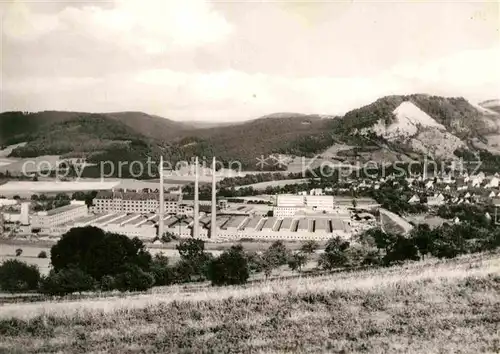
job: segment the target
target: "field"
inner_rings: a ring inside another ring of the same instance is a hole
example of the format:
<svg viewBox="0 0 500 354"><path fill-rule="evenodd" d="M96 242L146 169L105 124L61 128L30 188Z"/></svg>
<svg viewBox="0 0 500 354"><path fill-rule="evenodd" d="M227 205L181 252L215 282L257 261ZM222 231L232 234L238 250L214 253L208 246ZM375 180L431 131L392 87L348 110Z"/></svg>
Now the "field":
<svg viewBox="0 0 500 354"><path fill-rule="evenodd" d="M309 278L300 278L253 283L246 286L217 288L204 285L176 286L154 289L149 293L71 301L7 304L0 306L0 352L19 353L55 352L64 353L203 353L290 353L356 353L360 352L381 353L497 353L500 349L500 254L490 255L478 254L447 261L430 260L397 267L335 274Z"/></svg>
<svg viewBox="0 0 500 354"><path fill-rule="evenodd" d="M34 194L42 193L49 194L55 194L60 192L69 193L77 191L108 190L115 188L141 190L144 188L159 189L159 182L155 182L129 179L103 178L82 178L71 181L66 181L62 182L51 178L42 178L38 181L10 181L0 186L0 195L7 196L11 196L18 195L22 197L28 197ZM166 180L163 187L167 189L180 187L183 183L172 183Z"/></svg>
<svg viewBox="0 0 500 354"><path fill-rule="evenodd" d="M251 187L256 190L263 190L267 188L268 187L283 187L288 184L290 185L295 184L301 184L306 183L310 180L305 178L303 179L290 179L282 180L270 181L262 182L246 185L238 186L234 189L238 190L242 188L246 188Z"/></svg>
<svg viewBox="0 0 500 354"><path fill-rule="evenodd" d="M380 209L381 223L383 230L394 233L406 233L410 231L413 227L408 221L394 213L384 209Z"/></svg>
<svg viewBox="0 0 500 354"><path fill-rule="evenodd" d="M30 173L40 171L44 171L55 168L61 160L59 156L53 155L47 155L31 158L25 158L21 159L17 158L9 158L0 156L1 160L0 168L0 172L4 173L8 170L11 174Z"/></svg>

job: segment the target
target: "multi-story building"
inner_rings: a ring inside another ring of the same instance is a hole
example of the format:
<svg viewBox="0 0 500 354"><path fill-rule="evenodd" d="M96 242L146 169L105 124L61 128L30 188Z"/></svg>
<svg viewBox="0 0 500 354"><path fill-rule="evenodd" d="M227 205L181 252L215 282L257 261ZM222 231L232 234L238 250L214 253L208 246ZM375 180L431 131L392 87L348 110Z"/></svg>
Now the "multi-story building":
<svg viewBox="0 0 500 354"><path fill-rule="evenodd" d="M333 196L323 195L278 195L276 205L273 210L274 216L282 218L295 216L300 211L304 211L308 210L313 211L333 212L334 206L334 200Z"/></svg>
<svg viewBox="0 0 500 354"><path fill-rule="evenodd" d="M59 225L65 224L88 215L88 209L84 201L72 201L71 204L50 210L38 212L32 215L30 222L32 228L49 229Z"/></svg>
<svg viewBox="0 0 500 354"><path fill-rule="evenodd" d="M276 201L276 205L273 210L274 216L282 218L287 217L291 217L295 215L298 210L305 207L305 195L278 195Z"/></svg>
<svg viewBox="0 0 500 354"><path fill-rule="evenodd" d="M333 196L317 195L311 195L305 197L305 203L306 207L317 210L326 211L330 211L333 209L334 205L334 200Z"/></svg>
<svg viewBox="0 0 500 354"><path fill-rule="evenodd" d="M95 213L119 212L132 213L142 213L159 212L159 193L116 192L105 192L99 192L93 201L92 211ZM164 199L164 210L166 214L175 214L179 212L179 205L182 198L182 194L165 194Z"/></svg>

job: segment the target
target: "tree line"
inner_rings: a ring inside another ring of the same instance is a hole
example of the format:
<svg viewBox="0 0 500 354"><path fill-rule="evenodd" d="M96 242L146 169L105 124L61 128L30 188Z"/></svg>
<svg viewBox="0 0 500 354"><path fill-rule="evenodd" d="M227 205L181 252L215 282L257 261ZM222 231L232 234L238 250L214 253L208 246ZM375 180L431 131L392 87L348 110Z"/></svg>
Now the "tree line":
<svg viewBox="0 0 500 354"><path fill-rule="evenodd" d="M304 265L317 263L307 272L329 271L337 269L355 269L362 267L390 266L408 261L417 261L430 256L440 258L453 258L463 254L492 251L500 247L500 229L493 224L485 225L472 221L459 224L445 224L433 229L426 224L417 225L408 235L389 233L377 228L370 229L348 241L339 237L329 239L322 254L315 254L320 245L314 241L304 242L298 250L292 251L281 241L275 241L264 252L250 252L245 250L241 244L234 245L217 257L205 250L205 244L203 240L193 238L181 240L176 247L181 259L173 265L167 257L159 254L153 257L146 249L142 241L113 233L109 233L95 227L72 228L52 247L50 256L52 268L48 276L41 276L37 267L15 260L5 261L0 267L0 289L11 292L36 291L50 295L63 295L75 292L94 291L143 291L155 286L210 281L214 286L245 284L252 274L262 273L266 279L279 267L288 266L292 271L303 272Z"/></svg>

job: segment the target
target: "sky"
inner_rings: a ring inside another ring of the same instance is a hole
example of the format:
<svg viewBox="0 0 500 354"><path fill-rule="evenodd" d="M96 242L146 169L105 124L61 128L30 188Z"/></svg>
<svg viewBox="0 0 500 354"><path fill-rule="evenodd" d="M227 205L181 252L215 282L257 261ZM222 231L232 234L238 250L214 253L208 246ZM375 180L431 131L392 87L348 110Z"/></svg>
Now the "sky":
<svg viewBox="0 0 500 354"><path fill-rule="evenodd" d="M139 111L181 121L239 121L277 112L291 112L339 115L386 95L417 93L464 97L475 103L500 97L500 5L497 1L482 2L462 1L346 1L216 1L194 0L31 1L0 2L1 28L1 111L19 110L26 111L57 110L97 112Z"/></svg>

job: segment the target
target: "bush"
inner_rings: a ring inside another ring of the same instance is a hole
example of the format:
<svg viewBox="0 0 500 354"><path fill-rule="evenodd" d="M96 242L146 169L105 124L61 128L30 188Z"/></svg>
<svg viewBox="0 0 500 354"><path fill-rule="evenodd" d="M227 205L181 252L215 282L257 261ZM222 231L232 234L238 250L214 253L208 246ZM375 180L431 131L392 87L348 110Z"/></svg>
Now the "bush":
<svg viewBox="0 0 500 354"><path fill-rule="evenodd" d="M390 249L386 254L383 259L384 263L388 265L395 263L401 263L407 260L419 260L420 258L418 254L419 252L417 247L413 239L407 238L401 235L398 235L396 240Z"/></svg>
<svg viewBox="0 0 500 354"><path fill-rule="evenodd" d="M208 276L212 283L212 285L233 285L246 283L249 277L249 268L246 254L245 254L241 245L233 246L228 250L224 252L217 258L212 260L209 265L208 272Z"/></svg>
<svg viewBox="0 0 500 354"><path fill-rule="evenodd" d="M33 265L29 265L24 262L16 260L6 260L0 267L0 288L5 291L14 292L19 292L37 289L40 278L40 273L37 266Z"/></svg>
<svg viewBox="0 0 500 354"><path fill-rule="evenodd" d="M162 255L157 254L154 258L151 267L151 272L154 277L155 281L155 285L160 286L172 284L174 281L174 273L173 269L169 265L169 261L167 257Z"/></svg>
<svg viewBox="0 0 500 354"><path fill-rule="evenodd" d="M165 232L161 238L161 240L163 243L167 243L171 242L171 241L176 239L176 236L173 234L169 232Z"/></svg>
<svg viewBox="0 0 500 354"><path fill-rule="evenodd" d="M16 248L15 255L17 257L21 256L21 255L23 252L23 250L19 248L17 250Z"/></svg>
<svg viewBox="0 0 500 354"><path fill-rule="evenodd" d="M181 281L204 280L206 277L208 266L213 257L211 253L204 252L205 245L203 240L193 238L191 239L181 240L179 244L176 247L181 257L181 261L176 266L176 272L180 278Z"/></svg>
<svg viewBox="0 0 500 354"><path fill-rule="evenodd" d="M52 269L48 276L42 279L40 291L50 295L64 295L76 292L80 292L92 290L94 287L94 279L88 274L77 268L67 268L57 272Z"/></svg>
<svg viewBox="0 0 500 354"><path fill-rule="evenodd" d="M319 244L315 241L314 240L311 240L304 242L301 247L301 251L306 254L311 254L315 253L318 248L319 248Z"/></svg>
<svg viewBox="0 0 500 354"><path fill-rule="evenodd" d="M305 253L301 252L296 252L289 258L288 263L289 268L294 271L298 270L299 272L301 271L303 266L307 263L307 256Z"/></svg>
<svg viewBox="0 0 500 354"><path fill-rule="evenodd" d="M138 266L133 264L128 264L123 267L122 272L115 276L116 288L121 291L143 291L149 289L154 285L155 281L154 276L149 273L145 272Z"/></svg>
<svg viewBox="0 0 500 354"><path fill-rule="evenodd" d="M38 255L38 258L45 258L43 259L47 258L47 253L45 251L41 251Z"/></svg>
<svg viewBox="0 0 500 354"><path fill-rule="evenodd" d="M347 266L349 261L348 252L350 245L350 243L341 239L340 237L336 237L329 240L325 249L325 253L321 254L319 261L319 265L326 270L330 270L337 267L342 267Z"/></svg>

